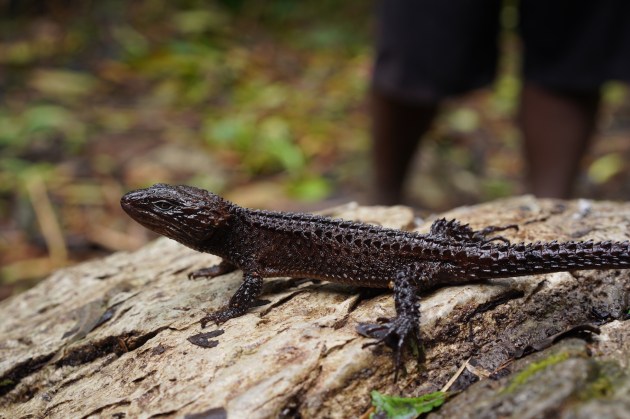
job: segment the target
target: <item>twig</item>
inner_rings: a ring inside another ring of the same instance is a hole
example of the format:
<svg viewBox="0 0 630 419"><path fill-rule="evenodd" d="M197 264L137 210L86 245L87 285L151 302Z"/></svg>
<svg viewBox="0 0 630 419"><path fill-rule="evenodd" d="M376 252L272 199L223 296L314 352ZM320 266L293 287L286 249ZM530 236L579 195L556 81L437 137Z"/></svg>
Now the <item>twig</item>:
<svg viewBox="0 0 630 419"><path fill-rule="evenodd" d="M25 182L25 187L34 210L43 236L46 243L51 260L57 263L61 264L67 261L68 255L67 248L61 228L51 202L48 196L45 184L40 176L32 176Z"/></svg>
<svg viewBox="0 0 630 419"><path fill-rule="evenodd" d="M469 362L471 358L468 358L465 363L464 363L444 386L440 391L445 392L449 391L448 390L468 365Z"/></svg>

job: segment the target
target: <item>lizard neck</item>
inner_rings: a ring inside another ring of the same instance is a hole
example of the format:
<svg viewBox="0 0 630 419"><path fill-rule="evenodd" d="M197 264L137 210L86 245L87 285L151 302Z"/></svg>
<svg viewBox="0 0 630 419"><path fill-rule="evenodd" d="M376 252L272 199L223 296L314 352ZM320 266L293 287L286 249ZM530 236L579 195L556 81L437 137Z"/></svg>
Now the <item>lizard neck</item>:
<svg viewBox="0 0 630 419"><path fill-rule="evenodd" d="M215 255L232 260L235 246L240 240L243 230L244 220L246 216L247 209L231 204L229 211L230 215L228 220L220 225L212 228L204 239L195 243L187 244L187 246L195 250Z"/></svg>

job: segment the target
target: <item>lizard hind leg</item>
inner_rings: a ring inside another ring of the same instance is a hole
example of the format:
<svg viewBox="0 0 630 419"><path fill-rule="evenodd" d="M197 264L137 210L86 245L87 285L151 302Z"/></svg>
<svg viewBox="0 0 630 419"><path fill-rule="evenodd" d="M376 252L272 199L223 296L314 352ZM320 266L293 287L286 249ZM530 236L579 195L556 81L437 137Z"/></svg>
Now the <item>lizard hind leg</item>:
<svg viewBox="0 0 630 419"><path fill-rule="evenodd" d="M503 226L488 226L481 230L474 232L473 237L476 240L480 241L485 244L494 241L500 241L506 244L510 244L509 240L502 236L498 236L486 237L488 235L495 232L504 231L510 229L519 230L518 225L514 224Z"/></svg>
<svg viewBox="0 0 630 419"><path fill-rule="evenodd" d="M406 270L398 273L394 282L394 297L397 316L393 319L376 319L380 322L376 324L360 324L357 331L362 335L376 339L374 342L370 342L364 345L364 347L375 345L380 343L384 343L394 351L395 369L395 380L397 380L398 373L402 366L402 357L405 346L409 343L416 346L421 359L422 355L422 350L419 327L420 312L417 292L419 290Z"/></svg>
<svg viewBox="0 0 630 419"><path fill-rule="evenodd" d="M518 230L518 226L513 224L505 226L489 226L481 230L474 231L468 224L463 225L458 221L454 219L448 220L442 218L435 221L430 228L430 235L440 237L459 242L464 241L471 241L484 244L494 241L501 241L509 245L509 240L502 236L498 236L486 237L491 233L503 231L510 229Z"/></svg>

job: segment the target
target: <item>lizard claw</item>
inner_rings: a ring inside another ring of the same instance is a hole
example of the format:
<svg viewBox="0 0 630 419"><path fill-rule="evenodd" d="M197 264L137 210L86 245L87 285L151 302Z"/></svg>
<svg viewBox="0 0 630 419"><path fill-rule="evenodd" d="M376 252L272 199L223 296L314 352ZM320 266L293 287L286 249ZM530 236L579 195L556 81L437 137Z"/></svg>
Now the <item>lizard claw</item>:
<svg viewBox="0 0 630 419"><path fill-rule="evenodd" d="M363 344L363 348L383 343L394 351L395 369L395 375L394 380L397 380L399 371L402 367L402 355L405 345L409 343L415 346L420 354L421 350L421 342L417 328L412 320L407 319L403 316L398 316L392 320L380 318L376 320L382 323L377 324L361 323L357 326L357 332L363 336L372 338L377 340ZM421 354L418 359L422 359Z"/></svg>
<svg viewBox="0 0 630 419"><path fill-rule="evenodd" d="M205 328L208 323L215 323L217 326L233 318L243 315L247 311L234 307L229 307L224 309L223 309L207 315L200 320L201 327Z"/></svg>
<svg viewBox="0 0 630 419"><path fill-rule="evenodd" d="M189 279L206 278L212 278L234 271L237 267L224 259L221 263L205 268L199 269L189 273L188 276Z"/></svg>
<svg viewBox="0 0 630 419"><path fill-rule="evenodd" d="M209 268L205 268L193 271L188 273L188 279L193 280L191 279L196 279L205 277L209 277L211 278L215 276L215 267L211 267Z"/></svg>
<svg viewBox="0 0 630 419"><path fill-rule="evenodd" d="M500 236L485 237L488 235L495 232L503 231L511 229L518 231L519 229L518 225L514 224L509 225L501 226L489 226L481 230L474 233L473 238L479 241L483 244L491 243L493 241L500 241L508 245L510 244L510 241L504 237L499 235Z"/></svg>
<svg viewBox="0 0 630 419"><path fill-rule="evenodd" d="M200 269L188 273L188 279L209 278L213 278L221 275L226 272L218 265Z"/></svg>

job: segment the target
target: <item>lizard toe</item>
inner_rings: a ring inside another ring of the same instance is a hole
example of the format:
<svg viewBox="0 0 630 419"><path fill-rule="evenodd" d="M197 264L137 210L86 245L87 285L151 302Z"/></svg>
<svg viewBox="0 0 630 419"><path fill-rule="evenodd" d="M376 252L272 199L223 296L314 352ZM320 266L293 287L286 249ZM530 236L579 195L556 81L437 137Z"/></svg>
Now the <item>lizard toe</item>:
<svg viewBox="0 0 630 419"><path fill-rule="evenodd" d="M404 317L398 317L385 323L379 323L375 324L367 323L360 323L357 327L357 332L363 336L376 339L363 345L364 348L382 343L391 348L393 351L395 367L395 380L397 380L399 371L402 369L403 357L403 353L407 344L415 346L420 353L421 343L418 330L414 322ZM422 360L422 354L418 357Z"/></svg>
<svg viewBox="0 0 630 419"><path fill-rule="evenodd" d="M199 269L189 273L188 276L189 279L208 278L213 278L217 276L221 275L221 270L216 266L211 266L213 267Z"/></svg>
<svg viewBox="0 0 630 419"><path fill-rule="evenodd" d="M200 320L202 328L205 328L208 323L215 323L217 326L233 318L241 316L245 311L241 309L232 307L228 307L228 308L217 311L213 313L207 315Z"/></svg>

